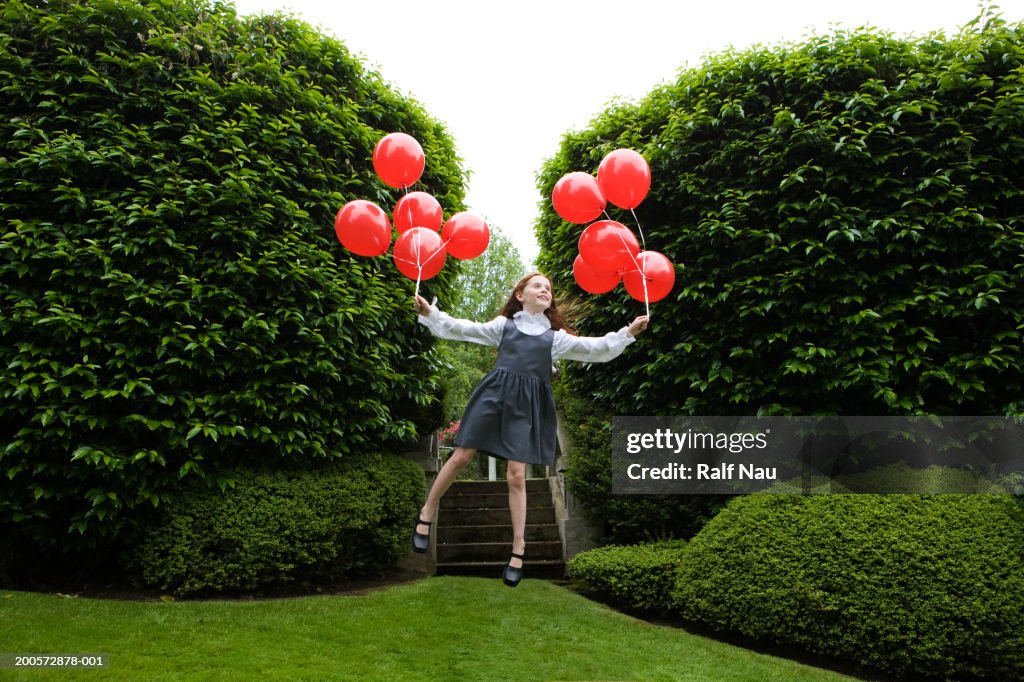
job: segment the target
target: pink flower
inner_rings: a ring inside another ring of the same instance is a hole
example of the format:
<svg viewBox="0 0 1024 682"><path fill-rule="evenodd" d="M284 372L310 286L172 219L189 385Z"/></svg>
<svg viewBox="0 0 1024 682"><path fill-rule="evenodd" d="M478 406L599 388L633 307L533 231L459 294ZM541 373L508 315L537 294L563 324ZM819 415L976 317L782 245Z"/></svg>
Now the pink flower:
<svg viewBox="0 0 1024 682"><path fill-rule="evenodd" d="M454 438L459 428L461 419L450 423L449 426L442 430L439 436L439 443L444 446L452 446Z"/></svg>

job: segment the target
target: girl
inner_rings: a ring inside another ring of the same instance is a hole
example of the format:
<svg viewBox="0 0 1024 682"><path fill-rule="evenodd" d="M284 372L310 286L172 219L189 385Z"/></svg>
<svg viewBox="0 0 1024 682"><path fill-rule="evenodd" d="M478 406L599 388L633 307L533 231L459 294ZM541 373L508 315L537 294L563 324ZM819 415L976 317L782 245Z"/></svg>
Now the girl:
<svg viewBox="0 0 1024 682"><path fill-rule="evenodd" d="M637 317L629 326L601 337L578 337L569 333L553 297L549 280L541 273L531 273L518 282L498 317L486 323L457 319L435 309L420 296L415 297L415 308L421 322L437 337L499 347L496 366L478 385L467 405L454 441L455 451L439 472L417 519L412 538L413 551L424 553L429 546L429 533L441 498L479 448L507 460L507 477L513 537L511 559L504 567L503 578L506 585L517 586L523 574L526 510L525 463L548 465L555 463L556 415L550 382L553 361L563 358L587 362L604 362L616 358L648 324L647 316Z"/></svg>

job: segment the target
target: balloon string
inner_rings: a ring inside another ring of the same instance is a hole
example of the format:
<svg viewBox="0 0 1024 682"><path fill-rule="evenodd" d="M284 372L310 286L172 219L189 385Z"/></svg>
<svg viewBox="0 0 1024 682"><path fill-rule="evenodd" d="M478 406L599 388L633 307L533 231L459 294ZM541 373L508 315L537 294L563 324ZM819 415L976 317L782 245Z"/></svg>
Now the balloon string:
<svg viewBox="0 0 1024 682"><path fill-rule="evenodd" d="M417 276L416 283L415 295L419 297L419 293L422 271L422 265L420 262L420 233L417 231L414 236L416 242L414 247L416 255ZM410 210L410 223L411 221L411 208Z"/></svg>
<svg viewBox="0 0 1024 682"><path fill-rule="evenodd" d="M620 233L619 237L631 258L636 269L641 272L644 292L644 299L647 316L650 317L649 297L647 283L647 278L645 269L641 267L627 246L624 239ZM631 213L637 226L641 239L642 250L646 251L646 245L644 233L635 212L634 208L629 208ZM606 208L602 212L607 220L611 220Z"/></svg>
<svg viewBox="0 0 1024 682"><path fill-rule="evenodd" d="M636 223L641 239L642 248L646 251L646 247L645 240L642 228L633 208L630 209L630 210Z"/></svg>
<svg viewBox="0 0 1024 682"><path fill-rule="evenodd" d="M644 298L646 314L649 319L650 315L650 306L648 290L646 270L646 257L644 260L644 266L641 270L642 279L644 294Z"/></svg>
<svg viewBox="0 0 1024 682"><path fill-rule="evenodd" d="M407 209L408 217L409 228L413 227L412 223L413 221L413 215L411 203L412 202L406 201L406 205ZM409 185L404 186L406 200L409 195Z"/></svg>
<svg viewBox="0 0 1024 682"><path fill-rule="evenodd" d="M443 253L447 244L452 240L448 239L443 242L441 246L437 249L424 261L423 266L424 266L440 253Z"/></svg>
<svg viewBox="0 0 1024 682"><path fill-rule="evenodd" d="M448 244L445 242L441 247L428 256L426 260L422 262L425 265L431 261L438 254L444 250L444 244ZM419 264L415 260L411 260L408 258L403 258L400 256L395 256L394 259L399 262L404 263L408 263L415 266L419 267Z"/></svg>
<svg viewBox="0 0 1024 682"><path fill-rule="evenodd" d="M645 239L642 228L633 208L629 208L631 213L637 226L641 239L641 244L644 251L646 251L646 246ZM648 296L647 281L647 277L644 269L641 273L643 277L643 282L645 302L648 317L650 316L650 312ZM646 257L644 263L646 266Z"/></svg>
<svg viewBox="0 0 1024 682"><path fill-rule="evenodd" d="M642 267L638 262L636 258L632 253L625 241L621 233L616 233L637 270L641 272L644 295L644 299L646 311L646 315L650 318L650 310L646 271L645 272L646 258L644 260L644 266Z"/></svg>
<svg viewBox="0 0 1024 682"><path fill-rule="evenodd" d="M417 261L415 264L417 268L416 293L417 297L419 294L420 283L423 268L440 253L443 253L447 244L452 240L449 239L444 241L441 246L437 249L421 263L419 263L419 233L415 235L417 242L416 249L417 257ZM412 262L404 259L399 259L405 262Z"/></svg>

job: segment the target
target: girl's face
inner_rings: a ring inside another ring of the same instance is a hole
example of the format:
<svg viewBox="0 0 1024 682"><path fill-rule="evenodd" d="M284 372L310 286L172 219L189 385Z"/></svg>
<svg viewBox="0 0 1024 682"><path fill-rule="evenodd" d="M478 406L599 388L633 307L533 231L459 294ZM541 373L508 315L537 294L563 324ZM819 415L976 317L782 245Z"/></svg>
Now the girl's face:
<svg viewBox="0 0 1024 682"><path fill-rule="evenodd" d="M526 284L521 291L516 293L516 298L522 303L524 311L532 314L544 312L551 306L552 300L551 285L546 277L539 275L535 275Z"/></svg>

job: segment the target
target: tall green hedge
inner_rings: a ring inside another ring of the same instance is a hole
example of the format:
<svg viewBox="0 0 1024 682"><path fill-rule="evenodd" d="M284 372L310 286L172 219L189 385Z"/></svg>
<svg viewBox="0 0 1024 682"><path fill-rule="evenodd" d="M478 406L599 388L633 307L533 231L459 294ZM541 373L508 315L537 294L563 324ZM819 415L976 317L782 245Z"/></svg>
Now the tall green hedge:
<svg viewBox="0 0 1024 682"><path fill-rule="evenodd" d="M567 367L568 390L607 413L624 415L949 414L1018 414L1024 411L1024 183L1024 26L1008 25L988 12L958 35L902 39L870 29L838 31L796 44L732 51L711 57L636 103L617 104L596 117L587 129L567 135L540 175L539 188L548 197L560 176L575 170L595 172L605 154L621 146L639 151L651 165L652 190L633 216L609 205L609 216L643 228L647 248L664 253L676 266L676 285L668 297L651 305L651 329L614 364ZM599 297L582 292L573 282L572 267L583 226L562 222L547 201L536 233L542 247L538 262L561 294L582 304L581 334L604 333L645 310L621 288ZM662 500L635 498L611 521L612 506L598 502L598 515L615 525L661 514ZM599 452L581 452L573 476L591 488L602 474L610 482L610 466ZM650 525L654 537L686 534L678 527ZM598 500L611 489L576 491Z"/></svg>
<svg viewBox="0 0 1024 682"><path fill-rule="evenodd" d="M616 364L567 370L577 390L621 414L1003 414L1024 412L1024 210L1024 29L988 15L958 35L902 39L873 30L839 31L781 47L761 47L715 55L635 104L615 105L597 117L587 129L565 136L558 154L546 163L539 184L544 197L566 171L595 171L604 155L618 147L634 148L650 161L653 181L649 196L636 210L649 249L664 252L676 265L677 283L669 297L652 305L651 330ZM585 298L590 310L577 327L585 333L605 332L644 309L621 289L602 296L585 295L573 283L571 268L583 226L562 222L547 202L537 231L541 246L540 265L561 292ZM633 217L611 208L610 215L632 226Z"/></svg>
<svg viewBox="0 0 1024 682"><path fill-rule="evenodd" d="M410 303L412 286L386 258L369 259L347 255L334 238L333 215L345 201L362 197L390 207L400 194L376 180L370 160L375 142L397 129L417 137L429 158L420 188L433 193L449 212L462 207L464 175L447 132L415 103L396 94L337 42L288 17L241 19L230 5L191 0L73 2L69 0L5 1L0 8L0 530L4 540L54 547L88 546L114 535L141 510L153 508L194 476L223 486L238 465L284 467L344 457L389 439L408 440L416 435L407 413L435 392L427 360L429 339L417 330ZM453 265L438 279L445 292L454 273Z"/></svg>

